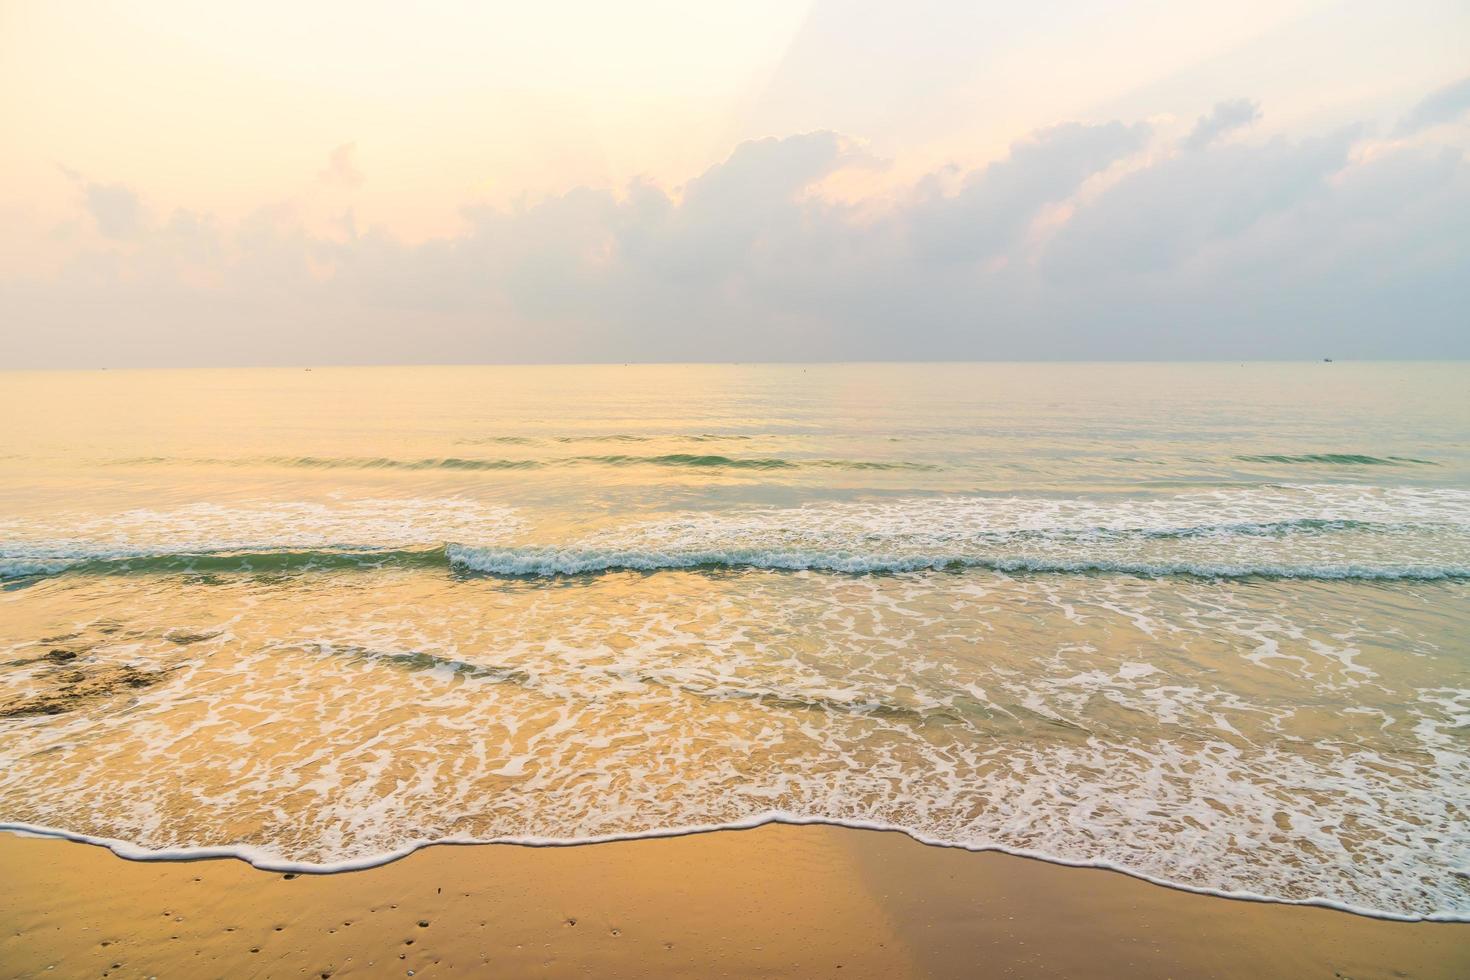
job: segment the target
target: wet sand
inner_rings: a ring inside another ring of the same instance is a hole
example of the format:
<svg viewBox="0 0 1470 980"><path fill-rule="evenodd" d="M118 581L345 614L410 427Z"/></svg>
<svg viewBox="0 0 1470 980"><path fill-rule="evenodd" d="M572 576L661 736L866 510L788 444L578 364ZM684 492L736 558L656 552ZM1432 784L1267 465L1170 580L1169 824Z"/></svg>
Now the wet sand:
<svg viewBox="0 0 1470 980"><path fill-rule="evenodd" d="M447 846L430 848L382 868L325 876L282 876L229 859L173 863L125 861L97 846L0 834L0 974L9 977L297 977L494 975L498 976L1169 977L1470 977L1470 924L1390 923L1327 910L1225 900L1173 891L1112 872L1059 867L1021 858L926 847L899 834L826 827L768 826L754 830L565 848Z"/></svg>

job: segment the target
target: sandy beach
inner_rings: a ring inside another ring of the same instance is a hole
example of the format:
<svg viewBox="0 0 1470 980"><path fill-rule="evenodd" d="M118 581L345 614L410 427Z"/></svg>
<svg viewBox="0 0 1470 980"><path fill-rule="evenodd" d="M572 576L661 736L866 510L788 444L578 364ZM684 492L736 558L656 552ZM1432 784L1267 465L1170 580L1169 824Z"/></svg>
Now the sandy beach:
<svg viewBox="0 0 1470 980"><path fill-rule="evenodd" d="M324 876L265 873L238 861L130 862L92 845L0 834L6 888L0 894L0 972L9 977L292 977L502 975L508 976L1167 977L1464 977L1470 974L1470 924L1393 923L1327 910L1228 900L1173 891L1112 872L1061 867L1005 855L926 847L896 833L779 825L750 830L577 847L435 846L381 868Z"/></svg>

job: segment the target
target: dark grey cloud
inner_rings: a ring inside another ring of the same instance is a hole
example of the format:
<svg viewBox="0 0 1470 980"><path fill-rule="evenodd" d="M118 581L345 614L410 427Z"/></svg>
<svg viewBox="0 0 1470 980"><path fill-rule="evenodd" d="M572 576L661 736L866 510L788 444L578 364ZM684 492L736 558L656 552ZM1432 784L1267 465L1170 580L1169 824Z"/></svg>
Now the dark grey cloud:
<svg viewBox="0 0 1470 980"><path fill-rule="evenodd" d="M1396 131L1399 135L1409 135L1435 125L1454 121L1470 110L1470 75L1431 93L1415 105L1399 122Z"/></svg>
<svg viewBox="0 0 1470 980"><path fill-rule="evenodd" d="M1202 149L1227 133L1251 124L1261 117L1259 103L1243 98L1218 103L1209 114L1200 117L1192 131L1184 141L1184 147L1193 150Z"/></svg>

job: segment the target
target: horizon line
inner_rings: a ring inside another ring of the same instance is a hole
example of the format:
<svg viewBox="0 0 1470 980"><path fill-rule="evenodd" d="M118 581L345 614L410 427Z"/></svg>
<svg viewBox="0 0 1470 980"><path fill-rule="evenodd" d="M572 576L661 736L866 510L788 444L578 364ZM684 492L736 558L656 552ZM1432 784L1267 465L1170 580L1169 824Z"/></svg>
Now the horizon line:
<svg viewBox="0 0 1470 980"><path fill-rule="evenodd" d="M40 365L16 367L0 366L0 373L57 372L90 372L274 370L317 370L439 368L627 367L812 367L902 365L906 366L1043 365L1214 365L1235 363L1240 365L1349 363L1360 364L1470 364L1470 356L1447 357L1201 358L1098 358L894 359L768 360L512 361L440 362L319 362L159 365L94 365L78 366Z"/></svg>

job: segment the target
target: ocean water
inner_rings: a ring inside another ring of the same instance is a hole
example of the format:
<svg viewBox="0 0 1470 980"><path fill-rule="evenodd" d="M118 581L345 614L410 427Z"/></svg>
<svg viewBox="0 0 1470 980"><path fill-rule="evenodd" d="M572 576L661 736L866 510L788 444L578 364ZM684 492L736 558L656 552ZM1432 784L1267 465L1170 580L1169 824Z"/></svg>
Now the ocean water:
<svg viewBox="0 0 1470 980"><path fill-rule="evenodd" d="M0 373L0 824L106 841L129 856L237 853L264 867L317 870L368 865L438 840L574 842L784 820L899 828L925 841L1111 867L1176 886L1413 918L1470 917L1470 365L1342 364L633 366Z"/></svg>

